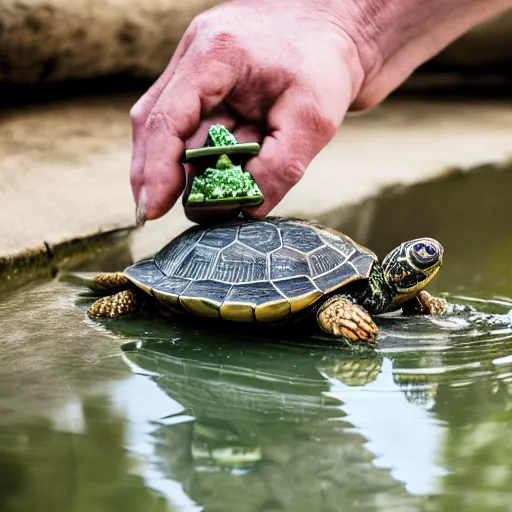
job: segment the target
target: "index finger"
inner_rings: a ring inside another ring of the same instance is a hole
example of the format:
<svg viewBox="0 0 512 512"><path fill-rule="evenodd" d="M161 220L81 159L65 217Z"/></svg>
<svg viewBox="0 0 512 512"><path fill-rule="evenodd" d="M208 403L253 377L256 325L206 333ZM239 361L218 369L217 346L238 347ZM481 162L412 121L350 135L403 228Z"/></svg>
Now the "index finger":
<svg viewBox="0 0 512 512"><path fill-rule="evenodd" d="M132 147L131 182L133 194L135 201L139 203L140 191L141 185L146 153L146 132L145 125L150 112L173 75L179 63L185 54L195 36L196 30L196 26L193 22L187 30L181 39L168 65L164 71L156 81L142 96L133 106L130 111L130 116L132 124Z"/></svg>
<svg viewBox="0 0 512 512"><path fill-rule="evenodd" d="M187 58L180 65L148 116L146 124L146 156L142 179L146 195L147 219L154 219L163 215L173 206L183 190L184 184L184 171L180 160L185 149L185 140L194 134L199 127L201 118L207 115L222 102L234 87L237 77L231 65L221 61L208 58L208 53L194 58Z"/></svg>

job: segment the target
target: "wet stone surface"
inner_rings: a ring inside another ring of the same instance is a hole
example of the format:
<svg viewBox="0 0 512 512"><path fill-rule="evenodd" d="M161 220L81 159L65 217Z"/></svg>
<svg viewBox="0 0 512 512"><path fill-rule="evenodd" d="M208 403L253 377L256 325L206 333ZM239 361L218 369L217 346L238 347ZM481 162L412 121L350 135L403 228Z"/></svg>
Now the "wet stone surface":
<svg viewBox="0 0 512 512"><path fill-rule="evenodd" d="M321 220L344 230L382 255L403 238L434 236L445 245L445 264L430 290L445 294L451 302L475 307L478 311L435 318L405 318L398 315L377 319L381 334L378 351L344 348L321 336L289 332L269 339L248 326L205 328L200 325L144 316L121 321L91 322L84 313L92 298L76 287L57 280L0 294L0 320L4 337L0 349L0 510L8 512L89 510L128 511L152 510L209 511L393 511L510 510L512 477L512 277L510 273L511 234L505 216L512 172L485 170L386 193L353 210L338 211ZM115 262L102 261L99 269L113 270Z"/></svg>

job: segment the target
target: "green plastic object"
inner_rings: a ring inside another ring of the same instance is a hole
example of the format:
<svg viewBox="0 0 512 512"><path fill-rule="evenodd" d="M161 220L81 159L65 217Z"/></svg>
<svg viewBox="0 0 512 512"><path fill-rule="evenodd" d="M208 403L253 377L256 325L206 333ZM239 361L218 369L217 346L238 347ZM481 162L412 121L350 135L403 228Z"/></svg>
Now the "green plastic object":
<svg viewBox="0 0 512 512"><path fill-rule="evenodd" d="M240 144L232 133L222 125L216 124L210 127L208 135L204 147L195 149L186 150L184 159L185 163L198 158L207 159L211 164L211 158L225 154L247 156L249 157L258 153L261 146L257 143L246 143Z"/></svg>
<svg viewBox="0 0 512 512"><path fill-rule="evenodd" d="M238 144L238 142L234 135L222 125L217 124L211 126L209 130L208 137L205 146L230 146Z"/></svg>
<svg viewBox="0 0 512 512"><path fill-rule="evenodd" d="M231 155L250 156L256 155L260 149L260 145L257 143L242 143L230 146L206 147L186 150L184 160L184 162L190 162L195 159L219 156L223 154Z"/></svg>
<svg viewBox="0 0 512 512"><path fill-rule="evenodd" d="M260 204L264 201L264 196L249 172L243 170L244 159L249 158L258 152L260 147L258 143L239 144L233 134L222 125L211 125L204 148L188 150L185 157L185 161L202 158L194 164L206 163L206 169L194 177L185 206L196 207L207 205L239 210L245 206L254 206ZM238 158L238 162L232 161Z"/></svg>

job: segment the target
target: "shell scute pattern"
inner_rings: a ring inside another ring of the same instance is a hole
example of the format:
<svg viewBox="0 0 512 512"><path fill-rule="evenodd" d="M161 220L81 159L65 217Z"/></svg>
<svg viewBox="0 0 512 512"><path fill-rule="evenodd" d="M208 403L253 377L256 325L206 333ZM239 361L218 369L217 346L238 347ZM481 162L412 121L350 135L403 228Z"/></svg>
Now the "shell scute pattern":
<svg viewBox="0 0 512 512"><path fill-rule="evenodd" d="M208 300L219 305L220 306L223 302L232 288L231 284L210 280L203 280L201 281L192 281L190 284L182 294L180 298L186 298L184 297L195 298L200 297L206 300Z"/></svg>
<svg viewBox="0 0 512 512"><path fill-rule="evenodd" d="M337 267L345 262L348 257L339 251L327 245L323 245L309 254L309 260L311 268L311 274L315 277L325 273Z"/></svg>
<svg viewBox="0 0 512 512"><path fill-rule="evenodd" d="M178 238L164 247L155 255L154 262L156 266L160 269L163 274L168 275L172 275L175 273L176 269L187 257L196 244L202 237L202 232L194 227L185 232Z"/></svg>
<svg viewBox="0 0 512 512"><path fill-rule="evenodd" d="M284 246L300 251L307 254L317 249L321 248L324 244L314 229L304 225L285 224L280 229Z"/></svg>
<svg viewBox="0 0 512 512"><path fill-rule="evenodd" d="M229 293L226 298L227 302L238 303L243 303L259 305L265 303L283 300L283 297L270 282L258 282L256 283L246 283L233 285Z"/></svg>
<svg viewBox="0 0 512 512"><path fill-rule="evenodd" d="M309 263L306 255L294 249L286 247L283 247L270 254L270 269L272 281L273 280L298 276L308 276L310 273Z"/></svg>
<svg viewBox="0 0 512 512"><path fill-rule="evenodd" d="M250 282L268 280L268 268L267 259L265 255L238 242L235 243L221 250L215 265L212 266L209 278L216 280L233 284L238 283Z"/></svg>
<svg viewBox="0 0 512 512"><path fill-rule="evenodd" d="M320 275L313 280L314 283L322 292L327 293L339 287L343 284L347 283L359 277L359 275L352 266L348 264L344 264L327 273Z"/></svg>
<svg viewBox="0 0 512 512"><path fill-rule="evenodd" d="M157 291L164 294L179 294L183 292L193 281L191 279L187 279L176 276L167 276L162 279L153 285L153 290Z"/></svg>
<svg viewBox="0 0 512 512"><path fill-rule="evenodd" d="M314 292L318 291L318 288L312 282L309 277L303 276L299 276L297 277L293 277L286 279L275 281L274 284L282 294L290 299L295 297L307 295Z"/></svg>
<svg viewBox="0 0 512 512"><path fill-rule="evenodd" d="M179 277L187 278L195 280L199 280L206 279L211 272L212 267L218 256L219 250L197 244L188 252L186 257L181 261L180 265L175 268L173 274Z"/></svg>
<svg viewBox="0 0 512 512"><path fill-rule="evenodd" d="M224 248L233 243L234 243L237 237L239 229L238 225L235 224L224 227L222 230L207 230L203 235L200 240L200 244L203 245L219 249Z"/></svg>
<svg viewBox="0 0 512 512"><path fill-rule="evenodd" d="M282 246L282 241L278 227L270 223L265 222L255 223L250 222L241 226L239 232L238 237L239 241L249 247L265 254L267 254L278 249Z"/></svg>
<svg viewBox="0 0 512 512"><path fill-rule="evenodd" d="M161 280L166 278L166 276L155 264L154 259L146 259L136 263L124 271L126 275L135 282L139 283L143 287L151 287Z"/></svg>
<svg viewBox="0 0 512 512"><path fill-rule="evenodd" d="M332 232L327 230L323 230L321 234L322 241L328 246L332 247L338 251L346 258L348 258L356 252L358 251L358 247L356 245L352 240L345 236L341 237L337 236Z"/></svg>
<svg viewBox="0 0 512 512"><path fill-rule="evenodd" d="M269 218L262 221L241 221L200 229L192 228L166 246L155 256L154 267L156 278L151 279L149 268L135 279L152 288L159 299L163 296L170 301L175 300L193 306L195 301L212 303L222 314L223 310L233 317L242 314L236 305L244 305L243 315L247 316L252 307L254 318L268 320L276 309L276 315L287 315L310 305L325 293L353 280L367 276L376 257L373 253L361 247L349 238L310 223Z"/></svg>
<svg viewBox="0 0 512 512"><path fill-rule="evenodd" d="M372 262L377 260L377 258L370 255L364 252L360 252L355 255L350 260L350 262L354 267L360 275L366 276L368 273L368 269Z"/></svg>

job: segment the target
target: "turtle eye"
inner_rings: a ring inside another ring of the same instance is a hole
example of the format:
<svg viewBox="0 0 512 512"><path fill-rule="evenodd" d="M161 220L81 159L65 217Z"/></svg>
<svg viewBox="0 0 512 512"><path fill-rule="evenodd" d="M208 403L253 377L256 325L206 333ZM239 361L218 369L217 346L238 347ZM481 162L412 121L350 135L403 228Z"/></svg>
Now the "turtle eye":
<svg viewBox="0 0 512 512"><path fill-rule="evenodd" d="M436 255L436 250L435 246L429 243L416 243L413 247L414 252L421 258L424 259L429 259L433 256Z"/></svg>
<svg viewBox="0 0 512 512"><path fill-rule="evenodd" d="M425 251L426 251L428 255L433 256L436 252L436 250L434 246L430 244L426 244L425 247Z"/></svg>
<svg viewBox="0 0 512 512"><path fill-rule="evenodd" d="M411 249L411 254L412 260L417 267L422 269L427 268L434 264L438 260L440 256L438 248L436 245L427 241L419 241L414 244Z"/></svg>

